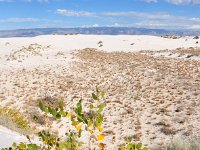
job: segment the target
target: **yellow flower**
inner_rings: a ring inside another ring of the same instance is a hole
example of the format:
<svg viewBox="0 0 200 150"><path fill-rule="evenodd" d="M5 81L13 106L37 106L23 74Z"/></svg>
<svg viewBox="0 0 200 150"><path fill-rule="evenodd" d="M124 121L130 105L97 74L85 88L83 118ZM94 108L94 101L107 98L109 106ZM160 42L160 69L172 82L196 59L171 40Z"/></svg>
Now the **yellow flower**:
<svg viewBox="0 0 200 150"><path fill-rule="evenodd" d="M76 128L78 132L81 130L82 126L80 125L76 125Z"/></svg>
<svg viewBox="0 0 200 150"><path fill-rule="evenodd" d="M103 134L99 134L97 138L98 140L99 141L104 140L104 135Z"/></svg>
<svg viewBox="0 0 200 150"><path fill-rule="evenodd" d="M103 128L100 126L98 127L97 127L100 133L101 132L103 131Z"/></svg>
<svg viewBox="0 0 200 150"><path fill-rule="evenodd" d="M66 117L69 118L71 117L71 114L69 112Z"/></svg>

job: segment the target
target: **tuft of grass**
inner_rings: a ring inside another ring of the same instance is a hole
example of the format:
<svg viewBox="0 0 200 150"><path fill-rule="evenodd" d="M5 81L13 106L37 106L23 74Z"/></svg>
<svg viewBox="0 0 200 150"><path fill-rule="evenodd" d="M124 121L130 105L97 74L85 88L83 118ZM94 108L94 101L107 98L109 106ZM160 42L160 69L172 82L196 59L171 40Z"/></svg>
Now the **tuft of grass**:
<svg viewBox="0 0 200 150"><path fill-rule="evenodd" d="M177 39L181 38L181 36L171 35L165 35L160 37L171 39Z"/></svg>
<svg viewBox="0 0 200 150"><path fill-rule="evenodd" d="M161 132L162 132L166 135L175 135L176 133L175 129L172 129L174 128L164 126L161 130Z"/></svg>
<svg viewBox="0 0 200 150"><path fill-rule="evenodd" d="M168 127L170 127L170 123L166 120L160 120L159 122L154 125L156 125Z"/></svg>
<svg viewBox="0 0 200 150"><path fill-rule="evenodd" d="M0 107L0 125L2 125L10 129L18 132L22 134L28 134L30 133L30 129L29 122L18 110L9 108L7 107Z"/></svg>
<svg viewBox="0 0 200 150"><path fill-rule="evenodd" d="M189 140L187 141L180 138L176 138L178 139L174 139L170 142L172 143L169 143L166 149L167 150L200 150L200 138L193 138L193 139L189 141Z"/></svg>

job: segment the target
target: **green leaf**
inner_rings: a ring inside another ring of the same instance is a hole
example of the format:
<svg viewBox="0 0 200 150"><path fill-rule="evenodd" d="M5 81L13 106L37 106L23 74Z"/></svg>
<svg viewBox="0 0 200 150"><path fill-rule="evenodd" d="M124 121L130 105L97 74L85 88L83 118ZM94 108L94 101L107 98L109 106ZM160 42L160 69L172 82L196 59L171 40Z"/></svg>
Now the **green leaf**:
<svg viewBox="0 0 200 150"><path fill-rule="evenodd" d="M95 95L93 92L92 95L92 96L94 100L98 100L100 99L96 96L98 95Z"/></svg>
<svg viewBox="0 0 200 150"><path fill-rule="evenodd" d="M91 121L88 121L88 125L89 127L93 124L92 123Z"/></svg>
<svg viewBox="0 0 200 150"><path fill-rule="evenodd" d="M62 108L64 108L64 104L63 100L60 100L59 103L59 107L61 111L65 110Z"/></svg>
<svg viewBox="0 0 200 150"><path fill-rule="evenodd" d="M46 113L48 113L48 110L40 100L39 104L39 108L42 109L40 110Z"/></svg>
<svg viewBox="0 0 200 150"><path fill-rule="evenodd" d="M93 104L90 104L89 107L91 109L95 108L94 107Z"/></svg>
<svg viewBox="0 0 200 150"><path fill-rule="evenodd" d="M82 112L82 107L81 100L79 100L79 101L76 105L76 107L75 111L79 116Z"/></svg>
<svg viewBox="0 0 200 150"><path fill-rule="evenodd" d="M67 114L67 113L61 110L59 113L60 114L63 116L66 116Z"/></svg>
<svg viewBox="0 0 200 150"><path fill-rule="evenodd" d="M136 145L133 143L128 143L127 148L129 150L139 150L134 148L136 148Z"/></svg>
<svg viewBox="0 0 200 150"><path fill-rule="evenodd" d="M82 116L78 115L77 118L78 121L80 122L84 122L84 118L83 120Z"/></svg>
<svg viewBox="0 0 200 150"><path fill-rule="evenodd" d="M149 150L147 149L149 148L145 147L141 150Z"/></svg>
<svg viewBox="0 0 200 150"><path fill-rule="evenodd" d="M38 150L38 146L35 144L28 144L28 150Z"/></svg>
<svg viewBox="0 0 200 150"><path fill-rule="evenodd" d="M136 146L137 149L140 150L142 147L142 143L138 143Z"/></svg>
<svg viewBox="0 0 200 150"><path fill-rule="evenodd" d="M105 98L105 91L101 91L100 94L103 99Z"/></svg>
<svg viewBox="0 0 200 150"><path fill-rule="evenodd" d="M103 103L99 105L98 106L98 111L96 112L101 113L106 105Z"/></svg>
<svg viewBox="0 0 200 150"><path fill-rule="evenodd" d="M33 115L32 119L35 121L36 121L40 118L36 115Z"/></svg>
<svg viewBox="0 0 200 150"><path fill-rule="evenodd" d="M12 145L15 150L17 146L17 145L18 144L14 143Z"/></svg>
<svg viewBox="0 0 200 150"><path fill-rule="evenodd" d="M49 113L55 117L56 117L57 113L58 114L56 110L53 108L48 107L48 109Z"/></svg>
<svg viewBox="0 0 200 150"><path fill-rule="evenodd" d="M77 119L79 122L84 122L82 123L88 124L88 122L86 118L85 119L84 115L79 115L78 114Z"/></svg>
<svg viewBox="0 0 200 150"><path fill-rule="evenodd" d="M61 117L61 116L58 112L55 117L57 118L55 119L60 119Z"/></svg>
<svg viewBox="0 0 200 150"><path fill-rule="evenodd" d="M103 116L99 115L96 117L96 123L95 121L96 126L101 126L103 121Z"/></svg>
<svg viewBox="0 0 200 150"><path fill-rule="evenodd" d="M75 126L79 123L78 122L73 120L72 121L72 125Z"/></svg>
<svg viewBox="0 0 200 150"><path fill-rule="evenodd" d="M25 150L26 148L26 144L25 144L21 142L19 145L19 146L21 150Z"/></svg>
<svg viewBox="0 0 200 150"><path fill-rule="evenodd" d="M59 143L59 150L63 150L63 149L67 148L66 144L64 143Z"/></svg>

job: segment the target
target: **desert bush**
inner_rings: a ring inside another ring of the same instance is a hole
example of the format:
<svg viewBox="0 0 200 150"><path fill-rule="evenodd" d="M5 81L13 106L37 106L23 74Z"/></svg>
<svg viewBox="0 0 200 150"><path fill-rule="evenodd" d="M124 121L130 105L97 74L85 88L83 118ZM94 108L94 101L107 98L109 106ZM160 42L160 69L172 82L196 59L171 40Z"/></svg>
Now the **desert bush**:
<svg viewBox="0 0 200 150"><path fill-rule="evenodd" d="M127 141L126 144L120 147L119 150L147 150L149 149L141 144L143 143L136 143L129 141Z"/></svg>
<svg viewBox="0 0 200 150"><path fill-rule="evenodd" d="M171 35L165 35L160 37L171 39L177 39L181 38L181 36Z"/></svg>
<svg viewBox="0 0 200 150"><path fill-rule="evenodd" d="M192 39L199 39L199 36L196 36Z"/></svg>
<svg viewBox="0 0 200 150"><path fill-rule="evenodd" d="M53 107L46 105L41 101L39 103L39 108L44 114L46 116L50 115L51 116L58 120L63 119L61 118L66 117L71 120L71 124L75 130L71 129L65 133L66 137L60 138L56 133L52 133L51 130L44 131L39 131L38 136L41 142L40 145L33 143L32 142L28 135L27 137L30 143L28 144L22 142L18 144L14 143L11 148L4 148L3 150L11 149L20 150L64 150L62 149L69 150L75 150L86 149L82 147L84 146L90 150L92 147L101 149L105 149L106 145L104 143L104 135L102 126L104 118L103 111L106 105L105 92L97 88L95 93L92 93L92 98L86 109L88 111L84 111L82 101L82 99L79 100L73 110L69 112L65 111L64 106L64 101L60 100L57 107ZM119 148L119 150L148 150L148 147L143 147L141 143L135 143L131 141L127 141L124 145ZM88 132L90 136L88 143L84 143L78 140L82 135L83 130L84 131Z"/></svg>
<svg viewBox="0 0 200 150"><path fill-rule="evenodd" d="M176 134L176 130L174 128L166 126L165 125L162 129L161 127L161 132L162 132L166 135L172 135Z"/></svg>
<svg viewBox="0 0 200 150"><path fill-rule="evenodd" d="M177 139L173 139L168 145L166 149L169 150L200 150L200 138L194 138L191 140L187 140L187 141L180 138L175 138Z"/></svg>

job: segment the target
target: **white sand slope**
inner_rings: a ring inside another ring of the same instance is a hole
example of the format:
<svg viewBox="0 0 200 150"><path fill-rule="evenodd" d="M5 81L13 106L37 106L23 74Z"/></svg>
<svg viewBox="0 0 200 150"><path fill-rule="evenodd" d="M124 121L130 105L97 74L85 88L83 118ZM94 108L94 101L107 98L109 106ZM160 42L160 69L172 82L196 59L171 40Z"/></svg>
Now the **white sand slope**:
<svg viewBox="0 0 200 150"><path fill-rule="evenodd" d="M45 36L40 36L28 38L0 38L0 45L1 51L6 43L7 42L11 43L9 44L7 43L6 49L5 53L9 52L11 49L31 44L36 43L44 45L52 45L54 49L63 50L70 50L88 48L96 48L104 50L113 51L129 51L150 50L175 49L175 48L182 47L192 47L199 46L194 42L199 41L191 38L193 37L185 37L178 39L168 39L160 37L155 36L141 35L119 35L115 36L111 35L43 35ZM100 41L104 42L103 43L103 47L99 47L99 44L96 44Z"/></svg>
<svg viewBox="0 0 200 150"><path fill-rule="evenodd" d="M191 37L185 37L178 39L168 39L160 37L144 35L120 35L116 36L108 35L45 35L43 36L32 37L20 38L0 38L0 69L3 68L30 68L34 67L35 68L45 66L55 66L60 65L64 63L67 64L71 58L69 54L72 50L78 49L91 48L96 48L100 50L113 51L131 51L131 52L143 50L154 50L175 49L181 47L186 47L184 48L200 46L196 44L196 40ZM27 47L31 44L35 44L37 43L36 47L41 45L39 55L34 55L34 57L29 57L23 52L19 52L23 47ZM15 53L21 57L19 58L23 58L16 61L7 61L9 55ZM64 53L65 57L53 57L60 52ZM101 40L102 44L98 44ZM15 63L19 61L21 63ZM42 57L39 56L42 55Z"/></svg>
<svg viewBox="0 0 200 150"><path fill-rule="evenodd" d="M3 148L11 146L13 143L14 142L18 142L16 143L21 142L23 142L21 141L27 142L27 141L26 137L21 135L16 132L10 130L2 126L0 126L0 148Z"/></svg>

